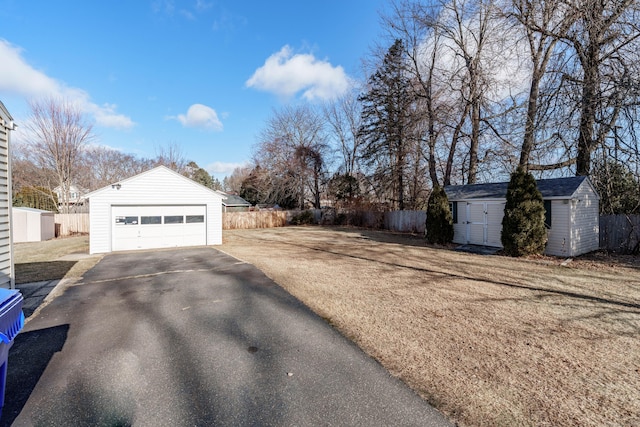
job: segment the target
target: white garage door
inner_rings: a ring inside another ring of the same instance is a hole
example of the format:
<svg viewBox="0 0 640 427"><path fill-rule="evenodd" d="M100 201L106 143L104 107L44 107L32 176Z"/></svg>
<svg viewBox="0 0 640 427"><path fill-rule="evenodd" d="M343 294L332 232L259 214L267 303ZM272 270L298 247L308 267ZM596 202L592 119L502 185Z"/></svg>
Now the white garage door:
<svg viewBox="0 0 640 427"><path fill-rule="evenodd" d="M206 245L206 208L203 204L196 206L112 206L112 251L160 248L184 246L193 246Z"/></svg>

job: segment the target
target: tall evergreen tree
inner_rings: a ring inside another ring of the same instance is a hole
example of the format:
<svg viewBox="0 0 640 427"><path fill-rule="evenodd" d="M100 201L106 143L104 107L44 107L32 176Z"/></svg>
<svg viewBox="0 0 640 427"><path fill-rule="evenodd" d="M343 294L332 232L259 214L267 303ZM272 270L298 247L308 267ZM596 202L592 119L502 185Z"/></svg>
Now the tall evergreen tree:
<svg viewBox="0 0 640 427"><path fill-rule="evenodd" d="M547 240L547 234L544 222L545 218L545 210L542 196L532 175L520 167L511 175L507 191L506 202L502 224L501 241L507 254L513 256L522 256L534 254L540 254L544 251Z"/></svg>
<svg viewBox="0 0 640 427"><path fill-rule="evenodd" d="M436 185L433 189L429 198L427 208L426 231L426 240L431 243L442 244L450 243L453 239L454 235L453 220L447 195L443 187Z"/></svg>
<svg viewBox="0 0 640 427"><path fill-rule="evenodd" d="M359 98L362 103L362 124L359 135L363 140L362 158L368 166L372 167L375 178L387 192L391 194L391 200L394 208L401 210L405 209L405 192L408 156L415 141L413 113L415 106L414 97L411 90L411 83L405 69L404 44L399 38L389 49L379 69L368 80L368 91Z"/></svg>
<svg viewBox="0 0 640 427"><path fill-rule="evenodd" d="M28 186L20 189L13 198L13 206L18 207L27 207L49 211L58 212L58 199L56 194L48 188L37 186Z"/></svg>

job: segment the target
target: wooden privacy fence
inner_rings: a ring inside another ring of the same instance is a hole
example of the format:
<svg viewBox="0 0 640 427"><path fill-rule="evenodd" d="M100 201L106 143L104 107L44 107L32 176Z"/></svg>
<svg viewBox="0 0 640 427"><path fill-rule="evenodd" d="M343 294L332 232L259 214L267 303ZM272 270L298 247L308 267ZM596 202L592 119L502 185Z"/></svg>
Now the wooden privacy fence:
<svg viewBox="0 0 640 427"><path fill-rule="evenodd" d="M64 237L79 234L89 234L89 213L71 213L69 214L54 214L55 230L55 237Z"/></svg>
<svg viewBox="0 0 640 427"><path fill-rule="evenodd" d="M312 210L313 215L316 223L340 223L372 228L380 228L393 231L420 234L425 232L426 211L396 211L384 212L362 211L339 212L325 218L325 212L318 210ZM600 217L600 248L606 250L627 253L640 253L640 215L605 215ZM257 211L253 212L227 212L222 214L223 229L241 229L282 227L288 224L294 216L299 215L302 211ZM89 213L73 213L69 214L55 214L55 237L62 237L89 233Z"/></svg>
<svg viewBox="0 0 640 427"><path fill-rule="evenodd" d="M600 216L599 226L600 228L600 248L612 251L626 253L638 253L640 246L640 215L624 215L606 215Z"/></svg>
<svg viewBox="0 0 640 427"><path fill-rule="evenodd" d="M346 213L349 217L348 224L372 228L381 228L393 231L413 233L424 233L426 217L426 211L394 211L388 212L355 211ZM226 212L222 214L223 229L242 229L282 227L290 223L292 218L299 214L303 211L256 211L252 212ZM71 213L69 214L55 214L55 237L64 237L77 234L89 234L89 213ZM322 210L311 210L316 223L328 223L333 221L324 221L324 216Z"/></svg>
<svg viewBox="0 0 640 427"><path fill-rule="evenodd" d="M254 212L229 212L223 213L223 229L239 229L262 228L284 227L287 223L287 211L256 211Z"/></svg>
<svg viewBox="0 0 640 427"><path fill-rule="evenodd" d="M426 226L426 211L411 211L408 210L404 211L395 211L385 212L384 219L384 223L385 229L393 231L420 234L424 234Z"/></svg>

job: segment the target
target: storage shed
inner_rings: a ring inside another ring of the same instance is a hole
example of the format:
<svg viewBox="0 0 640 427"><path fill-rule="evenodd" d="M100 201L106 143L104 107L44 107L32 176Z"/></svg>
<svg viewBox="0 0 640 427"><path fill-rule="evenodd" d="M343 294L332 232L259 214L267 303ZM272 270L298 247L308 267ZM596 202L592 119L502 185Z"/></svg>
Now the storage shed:
<svg viewBox="0 0 640 427"><path fill-rule="evenodd" d="M221 192L224 198L222 202L223 208L223 212L247 212L251 209L251 204L247 201L237 195L225 193Z"/></svg>
<svg viewBox="0 0 640 427"><path fill-rule="evenodd" d="M10 144L11 132L15 127L13 119L2 102L0 100L0 288L7 288L14 289L15 283L11 228L11 213L12 193L11 178L10 155Z"/></svg>
<svg viewBox="0 0 640 427"><path fill-rule="evenodd" d="M222 243L222 195L199 184L164 166L159 166L143 173L87 194L90 212L90 253L102 253L115 251L190 246L217 245Z"/></svg>
<svg viewBox="0 0 640 427"><path fill-rule="evenodd" d="M537 180L537 186L543 197L545 208L545 222L548 238L545 254L557 256L572 257L599 249L599 197L588 177L575 177ZM501 233L508 182L499 183L477 184L445 187L452 211L454 222L454 243L501 247Z"/></svg>
<svg viewBox="0 0 640 427"><path fill-rule="evenodd" d="M38 209L23 207L12 207L12 219L13 243L24 242L32 242L45 241L55 237L55 214L52 212Z"/></svg>

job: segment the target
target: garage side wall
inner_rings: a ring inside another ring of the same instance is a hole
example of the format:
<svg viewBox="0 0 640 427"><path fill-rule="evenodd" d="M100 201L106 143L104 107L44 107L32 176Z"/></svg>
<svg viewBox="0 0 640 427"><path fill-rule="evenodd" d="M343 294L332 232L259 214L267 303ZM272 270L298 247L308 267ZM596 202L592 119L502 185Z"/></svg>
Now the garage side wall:
<svg viewBox="0 0 640 427"><path fill-rule="evenodd" d="M217 200L213 200L207 204L207 241L209 245L222 245L222 203L221 198Z"/></svg>

